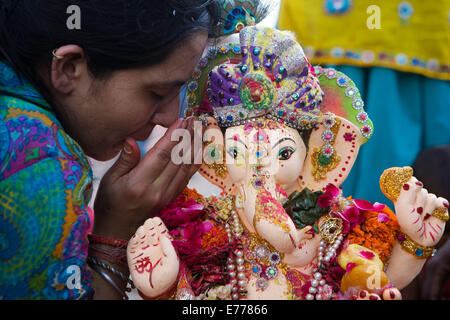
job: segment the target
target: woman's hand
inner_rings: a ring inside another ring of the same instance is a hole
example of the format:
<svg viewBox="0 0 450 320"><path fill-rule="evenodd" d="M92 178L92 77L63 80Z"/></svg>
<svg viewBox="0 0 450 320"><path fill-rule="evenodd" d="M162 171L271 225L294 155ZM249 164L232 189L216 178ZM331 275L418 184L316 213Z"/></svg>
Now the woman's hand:
<svg viewBox="0 0 450 320"><path fill-rule="evenodd" d="M139 148L135 140L128 138L125 146L119 158L102 179L97 194L94 207L95 217L93 233L109 237L129 240L139 226L143 225L148 218L153 217L158 210L172 201L183 189L188 183L193 174L199 169L200 165L193 164L193 141L194 137L193 130L194 118L177 120L167 131L154 147L140 160L140 153ZM172 133L178 129L188 130L191 140L183 143L190 143L191 149L191 164L184 164L176 165L171 159L173 147L181 142L171 140Z"/></svg>

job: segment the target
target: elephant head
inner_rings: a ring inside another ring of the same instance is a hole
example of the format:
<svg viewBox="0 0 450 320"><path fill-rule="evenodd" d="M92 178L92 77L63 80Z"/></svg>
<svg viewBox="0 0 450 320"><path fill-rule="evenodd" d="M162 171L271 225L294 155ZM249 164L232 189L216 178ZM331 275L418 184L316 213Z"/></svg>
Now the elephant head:
<svg viewBox="0 0 450 320"><path fill-rule="evenodd" d="M346 178L357 156L359 148L372 135L373 126L364 110L358 90L349 78L333 69L313 68L304 55L301 47L290 34L269 28L247 27L240 32L240 44L226 44L212 51L202 59L188 86L186 116L194 115L203 116L208 123L204 138L208 143L204 153L204 163L199 172L210 181L223 189L225 193L234 195L241 220L249 232L256 233L282 254L285 263L297 266L304 266L310 263L316 255L320 240L316 234L318 221L299 228L282 206L289 194L306 189L313 191L322 191L329 182L339 186Z"/></svg>

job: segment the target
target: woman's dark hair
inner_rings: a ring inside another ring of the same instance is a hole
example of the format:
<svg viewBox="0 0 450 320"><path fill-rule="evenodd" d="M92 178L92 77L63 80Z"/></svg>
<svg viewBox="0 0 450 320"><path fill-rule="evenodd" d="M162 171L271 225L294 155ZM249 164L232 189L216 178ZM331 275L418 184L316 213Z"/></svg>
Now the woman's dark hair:
<svg viewBox="0 0 450 320"><path fill-rule="evenodd" d="M0 0L0 59L5 60L14 68L17 73L32 82L45 97L49 98L45 91L37 73L37 67L43 63L50 63L54 49L67 44L80 45L84 50L90 72L98 78L114 71L152 65L163 61L174 48L194 32L200 30L208 30L211 36L219 19L218 5L215 0L44 0ZM69 7L74 5L79 7L80 21L79 29L68 28L68 20L71 16Z"/></svg>

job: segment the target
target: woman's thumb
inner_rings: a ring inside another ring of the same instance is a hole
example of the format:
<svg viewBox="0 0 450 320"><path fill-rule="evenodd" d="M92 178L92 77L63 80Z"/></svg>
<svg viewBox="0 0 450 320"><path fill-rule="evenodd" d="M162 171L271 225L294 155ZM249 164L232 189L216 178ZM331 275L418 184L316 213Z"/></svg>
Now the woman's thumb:
<svg viewBox="0 0 450 320"><path fill-rule="evenodd" d="M112 167L108 171L106 174L108 178L114 181L125 175L131 171L135 167L136 167L140 160L140 152L139 147L136 141L131 138L127 138L121 153L119 157Z"/></svg>

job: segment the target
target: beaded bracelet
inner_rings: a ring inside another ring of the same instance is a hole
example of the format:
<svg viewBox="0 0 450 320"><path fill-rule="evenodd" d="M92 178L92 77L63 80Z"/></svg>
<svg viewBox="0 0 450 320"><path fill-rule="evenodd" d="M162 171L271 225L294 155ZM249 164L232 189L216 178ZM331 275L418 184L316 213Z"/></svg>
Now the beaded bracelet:
<svg viewBox="0 0 450 320"><path fill-rule="evenodd" d="M428 258L429 256L433 256L436 250L434 247L426 247L419 244L414 241L405 234L403 233L399 233L401 234L397 237L403 249L417 258L422 259Z"/></svg>

